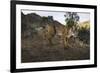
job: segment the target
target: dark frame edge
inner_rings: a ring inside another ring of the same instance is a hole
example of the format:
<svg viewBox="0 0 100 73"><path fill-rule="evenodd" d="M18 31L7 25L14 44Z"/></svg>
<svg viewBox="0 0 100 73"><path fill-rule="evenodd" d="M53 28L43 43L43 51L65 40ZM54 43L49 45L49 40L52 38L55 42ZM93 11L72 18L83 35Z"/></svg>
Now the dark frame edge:
<svg viewBox="0 0 100 73"><path fill-rule="evenodd" d="M10 56L10 71L11 73L15 72L16 68L16 32L15 34L16 30L16 6L15 1L10 1L10 16L11 14L10 19L10 53L11 51Z"/></svg>
<svg viewBox="0 0 100 73"><path fill-rule="evenodd" d="M97 6L95 6L94 9L94 25L95 23L94 32L94 63L97 68Z"/></svg>
<svg viewBox="0 0 100 73"><path fill-rule="evenodd" d="M71 66L62 66L54 67L50 67L38 68L31 68L27 69L29 68L23 69L16 69L16 72L26 72L39 71L43 71L56 70L63 70L67 69L65 70L70 69L77 69L90 68L94 68L92 67L96 68L97 66L94 64L90 64L92 65L83 65Z"/></svg>
<svg viewBox="0 0 100 73"><path fill-rule="evenodd" d="M78 8L84 8L93 9L97 6L95 5L88 5L76 4L64 3L55 3L47 2L43 2L31 1L14 1L12 2L16 2L16 4L29 5L34 5L32 4L36 5L47 6L52 6L63 7L67 7L65 6L69 7Z"/></svg>

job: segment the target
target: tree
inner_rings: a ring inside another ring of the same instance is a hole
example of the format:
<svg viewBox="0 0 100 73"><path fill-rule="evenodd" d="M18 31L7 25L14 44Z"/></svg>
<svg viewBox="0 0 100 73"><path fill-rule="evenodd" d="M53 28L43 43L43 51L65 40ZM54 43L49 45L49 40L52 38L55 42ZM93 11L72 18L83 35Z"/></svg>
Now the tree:
<svg viewBox="0 0 100 73"><path fill-rule="evenodd" d="M76 26L77 22L79 21L79 17L77 13L78 12L66 12L66 14L64 16L66 17L65 22L66 22L66 26L69 27Z"/></svg>

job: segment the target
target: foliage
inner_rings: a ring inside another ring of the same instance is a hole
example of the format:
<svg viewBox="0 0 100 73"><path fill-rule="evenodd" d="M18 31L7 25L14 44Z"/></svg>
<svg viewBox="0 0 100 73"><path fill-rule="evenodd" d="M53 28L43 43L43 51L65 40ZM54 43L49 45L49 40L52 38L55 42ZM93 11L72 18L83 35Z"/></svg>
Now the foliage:
<svg viewBox="0 0 100 73"><path fill-rule="evenodd" d="M81 25L79 31L78 30L79 34L78 32L79 39L85 43L89 44L90 42L90 23L88 21L87 23L85 22L81 24L79 25Z"/></svg>
<svg viewBox="0 0 100 73"><path fill-rule="evenodd" d="M77 12L66 12L66 14L64 16L67 18L65 20L67 28L68 27L72 27L72 26L76 25L79 20L79 16L78 16Z"/></svg>

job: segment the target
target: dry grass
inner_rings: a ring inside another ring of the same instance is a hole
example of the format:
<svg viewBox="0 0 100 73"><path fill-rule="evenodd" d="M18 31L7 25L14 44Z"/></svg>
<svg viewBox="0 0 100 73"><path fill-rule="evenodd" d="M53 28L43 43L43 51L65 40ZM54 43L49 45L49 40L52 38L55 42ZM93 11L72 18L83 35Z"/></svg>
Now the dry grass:
<svg viewBox="0 0 100 73"><path fill-rule="evenodd" d="M36 62L51 61L62 61L67 60L65 61L70 60L82 60L89 59L90 57L90 49L89 45L85 44L81 41L77 40L79 39L74 40L70 40L68 46L68 48L64 49L63 46L64 45L60 42L62 41L57 38L54 38L53 41L53 45L49 45L47 41L42 39L42 38L36 35L36 36L33 37L35 38L22 38L22 47L21 51L22 49L22 53L21 57L22 55L22 59L21 61L25 63L28 62Z"/></svg>

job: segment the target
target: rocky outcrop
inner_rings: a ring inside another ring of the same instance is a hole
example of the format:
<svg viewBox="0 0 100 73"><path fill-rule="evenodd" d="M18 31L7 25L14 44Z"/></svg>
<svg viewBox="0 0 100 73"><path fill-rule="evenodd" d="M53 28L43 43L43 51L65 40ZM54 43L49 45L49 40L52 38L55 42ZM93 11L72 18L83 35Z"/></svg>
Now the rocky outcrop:
<svg viewBox="0 0 100 73"><path fill-rule="evenodd" d="M26 36L26 35L29 36L37 32L36 28L37 29L41 29L39 28L44 27L48 24L54 26L56 26L56 30L60 30L57 28L65 26L63 25L59 22L53 19L53 16L49 16L47 17L43 16L43 17L35 13L32 13L25 15L22 13L21 14L21 30L23 35Z"/></svg>

